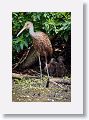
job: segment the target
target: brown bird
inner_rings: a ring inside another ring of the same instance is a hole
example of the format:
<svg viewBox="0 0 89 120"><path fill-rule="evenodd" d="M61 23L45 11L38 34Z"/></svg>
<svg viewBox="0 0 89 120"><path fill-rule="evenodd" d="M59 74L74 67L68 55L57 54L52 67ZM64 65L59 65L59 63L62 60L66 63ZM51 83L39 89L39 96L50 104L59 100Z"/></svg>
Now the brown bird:
<svg viewBox="0 0 89 120"><path fill-rule="evenodd" d="M40 72L41 78L42 80L42 74L41 61L40 56L45 56L45 59L47 71L48 79L46 87L50 86L49 85L49 73L47 63L47 56L52 55L53 52L52 45L49 39L48 35L43 32L34 32L34 30L33 23L31 22L26 22L24 26L21 30L17 35L18 37L25 29L29 29L29 32L33 40L33 44L34 48L37 52L37 53L39 60Z"/></svg>

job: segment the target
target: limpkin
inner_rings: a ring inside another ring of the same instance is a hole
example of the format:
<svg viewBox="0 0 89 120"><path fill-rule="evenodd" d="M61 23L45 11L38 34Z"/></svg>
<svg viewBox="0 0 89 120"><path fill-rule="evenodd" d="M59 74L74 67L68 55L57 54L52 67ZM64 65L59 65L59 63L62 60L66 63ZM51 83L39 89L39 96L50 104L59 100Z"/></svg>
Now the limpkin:
<svg viewBox="0 0 89 120"><path fill-rule="evenodd" d="M34 32L34 27L32 22L26 22L24 26L17 35L18 37L25 29L29 29L30 36L32 37L33 41L33 45L34 49L38 52L37 53L39 60L40 72L41 80L42 78L42 74L41 61L40 56L45 56L45 59L47 71L48 80L46 86L47 88L49 85L49 73L47 63L47 56L52 55L53 52L52 45L49 39L48 35L43 32Z"/></svg>

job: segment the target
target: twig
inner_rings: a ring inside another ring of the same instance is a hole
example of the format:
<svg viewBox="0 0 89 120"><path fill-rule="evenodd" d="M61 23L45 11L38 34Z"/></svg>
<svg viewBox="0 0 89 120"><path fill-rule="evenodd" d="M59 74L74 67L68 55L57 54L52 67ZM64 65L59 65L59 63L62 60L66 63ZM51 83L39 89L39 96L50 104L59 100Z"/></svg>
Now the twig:
<svg viewBox="0 0 89 120"><path fill-rule="evenodd" d="M32 47L32 46L28 48L27 53L23 54L23 55L19 61L19 62L15 64L15 65L12 69L14 70L18 65L24 62L27 57L29 52Z"/></svg>
<svg viewBox="0 0 89 120"><path fill-rule="evenodd" d="M59 86L57 87L63 88L63 86L62 85L50 80L48 81L52 83L54 83L52 84Z"/></svg>
<svg viewBox="0 0 89 120"><path fill-rule="evenodd" d="M21 79L26 78L24 79L33 78L40 78L40 76L32 76L25 74L24 75L22 74L12 73L12 78L17 79Z"/></svg>
<svg viewBox="0 0 89 120"><path fill-rule="evenodd" d="M71 85L71 80L69 79L57 78L52 78L51 81L53 81L59 84L66 84Z"/></svg>

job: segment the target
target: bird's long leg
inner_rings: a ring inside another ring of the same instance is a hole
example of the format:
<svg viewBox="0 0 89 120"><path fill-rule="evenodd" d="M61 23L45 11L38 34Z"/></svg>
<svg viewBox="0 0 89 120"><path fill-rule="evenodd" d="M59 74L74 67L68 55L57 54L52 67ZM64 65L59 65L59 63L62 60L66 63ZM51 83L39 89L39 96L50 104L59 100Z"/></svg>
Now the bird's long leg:
<svg viewBox="0 0 89 120"><path fill-rule="evenodd" d="M48 80L46 86L47 87L49 87L49 74L47 62L47 55L45 54L46 68L47 70Z"/></svg>
<svg viewBox="0 0 89 120"><path fill-rule="evenodd" d="M40 71L40 76L42 80L42 72L41 63L40 54L37 56L39 57L39 61Z"/></svg>

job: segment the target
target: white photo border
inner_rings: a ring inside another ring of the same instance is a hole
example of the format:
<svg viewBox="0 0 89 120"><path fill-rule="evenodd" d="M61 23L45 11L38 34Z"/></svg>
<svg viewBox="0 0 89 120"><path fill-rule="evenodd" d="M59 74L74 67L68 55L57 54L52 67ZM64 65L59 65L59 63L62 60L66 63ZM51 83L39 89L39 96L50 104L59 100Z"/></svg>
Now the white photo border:
<svg viewBox="0 0 89 120"><path fill-rule="evenodd" d="M1 41L0 48L0 56L1 54L0 65L1 69L0 70L0 81L1 79L0 88L0 113L7 114L83 114L83 4L82 0L78 0L77 2L72 0L43 0L22 0L24 1L16 0L15 1L7 0L8 1L3 0L0 4L0 14L1 18L0 23L1 30L0 31L0 37ZM12 12L71 12L71 102L12 102Z"/></svg>

